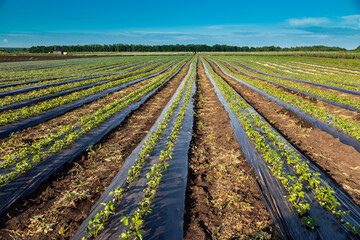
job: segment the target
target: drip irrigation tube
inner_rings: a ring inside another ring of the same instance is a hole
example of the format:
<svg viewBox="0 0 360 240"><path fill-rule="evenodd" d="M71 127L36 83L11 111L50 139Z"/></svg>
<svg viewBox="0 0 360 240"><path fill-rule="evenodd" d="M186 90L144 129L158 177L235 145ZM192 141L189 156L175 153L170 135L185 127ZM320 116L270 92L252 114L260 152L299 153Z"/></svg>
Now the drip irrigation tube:
<svg viewBox="0 0 360 240"><path fill-rule="evenodd" d="M326 123L319 120L314 117L309 115L303 111L298 108L283 101L263 91L248 83L229 74L220 66L215 62L216 65L220 68L223 73L231 78L244 85L248 87L272 101L289 110L293 112L301 118L313 124L313 125L321 130L326 132L339 139L343 143L349 145L353 147L360 152L360 143L354 138L334 127L333 127Z"/></svg>
<svg viewBox="0 0 360 240"><path fill-rule="evenodd" d="M180 66L178 70L170 76L160 85L137 101L133 102L124 109L102 123L96 128L83 135L75 142L68 147L62 150L55 155L51 156L31 169L25 174L23 174L7 183L0 189L0 215L15 203L20 198L26 197L34 191L64 164L72 161L85 150L90 146L94 145L113 129L122 123L128 114L137 109L145 102L162 86L177 74L181 70L185 63Z"/></svg>
<svg viewBox="0 0 360 240"><path fill-rule="evenodd" d="M73 109L81 106L85 104L96 100L106 95L120 90L126 87L149 78L156 76L164 72L176 63L173 63L161 71L139 79L136 79L127 83L122 84L122 85L110 88L104 91L75 101L52 109L45 112L32 117L28 118L0 127L0 139L4 138L8 136L12 133L34 126L43 122L61 115Z"/></svg>

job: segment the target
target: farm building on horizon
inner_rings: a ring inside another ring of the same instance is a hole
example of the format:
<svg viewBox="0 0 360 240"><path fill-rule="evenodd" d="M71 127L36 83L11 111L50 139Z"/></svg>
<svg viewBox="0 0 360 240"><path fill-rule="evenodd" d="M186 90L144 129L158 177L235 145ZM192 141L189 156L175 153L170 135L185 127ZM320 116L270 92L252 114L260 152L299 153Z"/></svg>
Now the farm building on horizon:
<svg viewBox="0 0 360 240"><path fill-rule="evenodd" d="M62 55L63 53L63 51L61 50L53 50L53 54L58 54Z"/></svg>

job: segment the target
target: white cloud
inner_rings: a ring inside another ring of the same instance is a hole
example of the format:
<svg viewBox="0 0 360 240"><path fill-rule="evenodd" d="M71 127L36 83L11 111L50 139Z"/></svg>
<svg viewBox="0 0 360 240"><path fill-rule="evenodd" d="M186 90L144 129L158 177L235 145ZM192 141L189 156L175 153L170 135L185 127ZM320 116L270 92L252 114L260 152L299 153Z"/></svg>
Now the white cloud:
<svg viewBox="0 0 360 240"><path fill-rule="evenodd" d="M345 27L347 27L360 28L360 15L351 15L347 16L342 16L341 19L342 20L340 24L344 26Z"/></svg>
<svg viewBox="0 0 360 240"><path fill-rule="evenodd" d="M319 39L324 38L328 38L329 36L330 35L320 34L312 34L310 35L304 35L301 37L312 38L321 38Z"/></svg>
<svg viewBox="0 0 360 240"><path fill-rule="evenodd" d="M197 38L189 36L174 36L173 38L177 40L196 40Z"/></svg>
<svg viewBox="0 0 360 240"><path fill-rule="evenodd" d="M296 19L287 19L287 22L292 26L317 26L323 24L329 23L330 21L331 20L325 17L313 18L308 18L304 17L306 18Z"/></svg>
<svg viewBox="0 0 360 240"><path fill-rule="evenodd" d="M6 43L8 42L8 39L4 38L6 39L3 39L3 42Z"/></svg>

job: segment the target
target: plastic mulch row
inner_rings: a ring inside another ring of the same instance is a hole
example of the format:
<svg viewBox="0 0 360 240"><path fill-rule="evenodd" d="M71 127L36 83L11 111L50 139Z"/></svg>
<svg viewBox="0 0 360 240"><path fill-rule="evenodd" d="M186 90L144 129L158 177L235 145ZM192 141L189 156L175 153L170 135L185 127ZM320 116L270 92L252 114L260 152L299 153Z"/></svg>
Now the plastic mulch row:
<svg viewBox="0 0 360 240"><path fill-rule="evenodd" d="M193 118L193 100L190 100L185 116L183 124L173 151L173 158L168 161L169 165L168 169L164 173L158 191L151 205L153 212L144 219L145 230L144 239L182 239L183 235L182 230L186 186L187 178L187 156L191 137ZM118 239L125 228L120 219L127 214L131 214L138 206L137 202L143 198L143 191L146 187L146 173L150 171L152 165L157 163L160 153L165 147L166 142L168 141L167 137L170 133L177 115L184 102L185 92L182 99L173 114L172 118L163 134L163 137L158 141L156 146L147 159L142 171L138 178L133 182L130 191L123 196L120 203L116 208L116 213L110 217L103 230L98 237L98 239ZM157 127L161 123L166 112L169 108L184 84L186 76L173 96L165 107L160 115L143 140L133 151L125 161L122 167L109 186L91 209L86 220L81 225L72 240L79 240L89 235L83 230L87 227L90 220L98 211L103 209L103 202L111 201L113 197L108 194L118 186L122 186L126 182L129 169L134 165L140 151L151 134L156 131ZM195 92L194 87L195 83L193 85L192 96ZM190 73L191 66L188 73Z"/></svg>
<svg viewBox="0 0 360 240"><path fill-rule="evenodd" d="M215 63L221 70L225 74L240 83L248 87L267 98L272 101L289 110L293 112L301 118L309 122L318 128L332 135L337 138L343 143L354 147L358 151L360 152L360 143L353 137L336 128L331 126L327 122L323 122L312 116L311 116L298 108L283 101L263 91L248 83L229 74L220 66L216 63Z"/></svg>
<svg viewBox="0 0 360 240"><path fill-rule="evenodd" d="M280 235L284 239L320 239L324 240L351 239L356 239L358 238L350 234L344 226L337 221L336 217L328 211L321 207L319 203L315 202L314 192L305 188L305 196L310 204L310 215L320 217L316 220L321 226L312 230L308 230L301 222L296 211L292 206L289 200L285 196L287 195L280 181L274 177L266 162L258 152L255 147L254 143L249 139L243 127L242 123L239 122L238 118L231 108L204 64L206 74L214 86L216 93L221 103L229 114L230 122L237 140L249 164L254 170L257 177L257 182L261 193L266 204L268 210ZM360 226L360 209L348 196L348 194L322 172L304 156L299 152L293 146L289 144L293 150L300 155L302 160L307 163L312 171L320 173L324 182L328 184L331 188L335 190L335 196L341 204L343 209L349 210L350 214L344 216L344 219L353 223L357 226ZM267 121L249 105L250 112L255 113L261 117L262 121ZM283 141L286 141L282 135L272 128L273 131L281 137ZM237 97L242 98L238 94Z"/></svg>
<svg viewBox="0 0 360 240"><path fill-rule="evenodd" d="M0 127L0 139L8 136L14 132L20 131L29 127L34 126L43 122L61 115L73 109L81 106L85 104L96 100L106 95L120 90L126 87L149 78L156 76L164 72L176 63L173 63L161 71L142 78L136 79L126 83L110 88L98 93L77 100L64 105L62 105L35 116L31 117L12 123Z"/></svg>
<svg viewBox="0 0 360 240"><path fill-rule="evenodd" d="M160 88L180 71L185 64L185 63L180 66L178 70L170 76L160 85L137 101L132 103L122 110L102 123L96 128L83 135L71 145L46 159L31 169L25 174L21 175L3 186L0 190L0 215L15 203L20 198L26 197L34 191L64 164L73 160L90 146L94 145L104 137L108 133L122 123L125 118L133 111L137 109L155 93Z"/></svg>

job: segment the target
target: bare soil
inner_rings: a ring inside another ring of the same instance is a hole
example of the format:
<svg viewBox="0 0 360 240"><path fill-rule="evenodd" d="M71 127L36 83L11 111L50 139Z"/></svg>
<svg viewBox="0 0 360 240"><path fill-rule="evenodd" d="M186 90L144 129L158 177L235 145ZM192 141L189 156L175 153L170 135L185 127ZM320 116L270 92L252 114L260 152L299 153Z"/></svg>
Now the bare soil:
<svg viewBox="0 0 360 240"><path fill-rule="evenodd" d="M112 180L121 167L126 158L141 141L154 123L167 103L175 92L181 81L187 73L189 66L189 62L172 80L167 83L151 98L137 110L130 114L122 124L106 136L90 150L78 157L71 163L66 165L55 174L35 192L28 198L17 202L11 209L0 217L0 238L5 239L70 239L87 216L91 207L95 203Z"/></svg>
<svg viewBox="0 0 360 240"><path fill-rule="evenodd" d="M189 162L188 184L186 196L184 234L184 239L229 239L267 237L262 239L277 239L276 231L258 188L255 175L247 163L239 145L236 140L227 113L219 101L210 82L206 76L202 64L198 63L197 90L195 101L194 130L190 153Z"/></svg>
<svg viewBox="0 0 360 240"><path fill-rule="evenodd" d="M351 146L344 144L329 134L317 128L291 111L286 109L251 89L223 74L219 68L213 64L211 64L216 73L224 79L274 127L294 146L331 178L350 194L351 198L360 206L360 169L359 165L360 153Z"/></svg>

